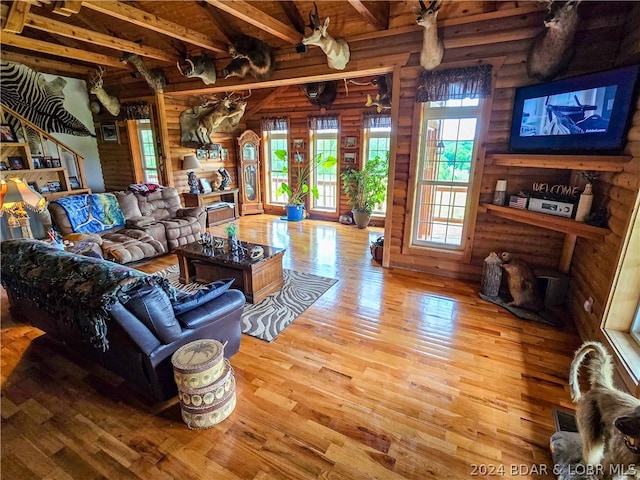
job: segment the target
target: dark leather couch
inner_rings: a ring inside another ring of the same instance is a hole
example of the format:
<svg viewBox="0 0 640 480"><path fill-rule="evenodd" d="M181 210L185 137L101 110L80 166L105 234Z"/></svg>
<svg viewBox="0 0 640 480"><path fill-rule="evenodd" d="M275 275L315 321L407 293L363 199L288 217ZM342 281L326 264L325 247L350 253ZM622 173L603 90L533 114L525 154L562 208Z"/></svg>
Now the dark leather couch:
<svg viewBox="0 0 640 480"><path fill-rule="evenodd" d="M216 339L226 344L224 354L228 359L239 350L241 335L241 318L245 301L244 295L238 290L226 290L214 299L205 299L190 309L193 305L182 305L184 311L176 315L173 308L178 308L179 300L174 297L176 291L161 277L147 274L106 260L82 256L55 248L36 240L10 240L2 243L1 283L7 291L13 316L41 329L87 360L98 363L124 379L151 402L164 401L178 394L171 362L171 355L184 344L202 338Z"/></svg>

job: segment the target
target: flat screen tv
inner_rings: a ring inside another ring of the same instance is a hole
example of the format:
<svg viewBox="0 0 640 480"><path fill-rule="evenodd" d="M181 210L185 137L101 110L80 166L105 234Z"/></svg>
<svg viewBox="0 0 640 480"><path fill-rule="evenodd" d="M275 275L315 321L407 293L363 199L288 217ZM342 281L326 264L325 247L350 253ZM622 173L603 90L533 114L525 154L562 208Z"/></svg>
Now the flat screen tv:
<svg viewBox="0 0 640 480"><path fill-rule="evenodd" d="M630 111L635 105L634 91L640 65L632 66L546 83L516 88L509 148L512 152L560 154L578 153L583 154L616 153L624 148Z"/></svg>

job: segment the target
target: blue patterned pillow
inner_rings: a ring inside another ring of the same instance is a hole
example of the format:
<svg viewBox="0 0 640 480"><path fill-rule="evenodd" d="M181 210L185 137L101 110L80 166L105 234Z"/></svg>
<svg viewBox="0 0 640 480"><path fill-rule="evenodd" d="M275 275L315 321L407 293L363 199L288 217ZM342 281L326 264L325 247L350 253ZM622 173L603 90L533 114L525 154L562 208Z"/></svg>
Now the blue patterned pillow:
<svg viewBox="0 0 640 480"><path fill-rule="evenodd" d="M204 288L192 294L185 293L181 294L179 292L177 299L172 302L173 306L174 314L177 315L187 312L204 304L205 303L214 299L226 292L230 287L234 281L234 279L225 279L212 282Z"/></svg>

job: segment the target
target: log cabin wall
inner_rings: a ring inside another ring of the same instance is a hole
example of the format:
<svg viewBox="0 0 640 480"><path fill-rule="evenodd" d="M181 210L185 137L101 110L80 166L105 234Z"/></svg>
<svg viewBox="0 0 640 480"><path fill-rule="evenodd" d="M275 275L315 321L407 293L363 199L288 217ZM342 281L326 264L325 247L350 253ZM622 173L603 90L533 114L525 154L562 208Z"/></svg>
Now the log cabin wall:
<svg viewBox="0 0 640 480"><path fill-rule="evenodd" d="M130 141L127 128L124 121L118 121L113 117L104 111L99 114L94 114L94 120L96 127L96 132L98 148L103 175L105 190L110 191L125 190L130 184L135 183L135 177L133 160L130 147ZM104 124L115 124L118 132L118 142L105 142L102 135L101 126Z"/></svg>
<svg viewBox="0 0 640 480"><path fill-rule="evenodd" d="M490 251L509 250L521 256L534 267L554 268L558 264L563 238L562 233L501 219L480 211L473 232L473 246L469 262L451 261L432 256L413 254L405 247L411 209L408 192L412 191L411 159L416 149L416 105L414 101L420 69L418 62L423 32L414 28L402 27L392 35L360 35L357 41L350 43L354 62L377 58L386 60L402 53L409 55L408 60L398 64L400 87L399 114L394 124L397 140L389 190L393 197L385 245L388 249L388 266L479 281L484 259ZM507 152L515 87L536 83L527 77L525 60L532 39L541 29L545 14L536 4L515 16L501 13L519 5L514 2L503 2L495 12L463 12L475 19L462 21L455 11L459 4L447 4L448 19L440 23L440 33L445 41L445 56L441 68L471 65L488 61L495 62L492 107L486 139L479 157L481 203L490 201L497 179L507 179L509 195L529 188L534 181L562 184L570 183L571 170L497 166L484 161L484 151L490 154ZM595 184L595 205L606 205L612 214L608 225L612 231L603 242L578 239L571 271L572 280L568 304L584 338L596 338L630 209L637 192L640 166L640 118L636 111L626 151L634 157L621 174L602 174ZM638 61L638 37L640 12L636 2L583 2L580 7L580 24L576 39L576 53L566 77L588 73ZM295 84L254 91L238 134L248 127L260 133L260 117L288 115L290 122L290 140L303 137L308 148L307 116L321 112L310 105ZM187 192L186 173L181 170L181 157L192 150L180 146L179 115L195 98L169 91L165 96L171 151L171 161L176 187ZM340 138L353 135L361 142L360 120L364 111L364 96L375 90L350 86L348 97L340 80L337 101L326 113L337 113L341 120ZM322 54L315 47L298 59L292 47L281 47L279 54L286 66L279 71L283 78L325 73ZM223 165L231 172L234 183L237 179L235 135L212 139L229 149L229 160L203 162L205 172L212 172ZM414 16L406 4L403 9L392 2L388 29L407 24L405 16ZM149 95L146 86L127 82L120 84L131 97ZM581 307L585 296L593 296L595 302L593 314L587 314ZM181 79L174 72L169 75L169 83L179 83ZM345 199L340 197L340 214L348 211ZM110 163L110 152L106 151L102 162ZM464 8L475 8L475 3L464 3ZM269 99L269 95L278 89L277 94ZM281 213L272 208L268 213Z"/></svg>

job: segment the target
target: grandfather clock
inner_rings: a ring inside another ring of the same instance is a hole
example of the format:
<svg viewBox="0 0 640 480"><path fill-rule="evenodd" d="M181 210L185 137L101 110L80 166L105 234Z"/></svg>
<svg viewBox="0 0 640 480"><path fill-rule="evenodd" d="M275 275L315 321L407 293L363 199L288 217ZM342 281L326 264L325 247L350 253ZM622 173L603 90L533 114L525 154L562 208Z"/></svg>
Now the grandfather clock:
<svg viewBox="0 0 640 480"><path fill-rule="evenodd" d="M260 137L253 131L247 130L238 138L239 152L238 180L240 191L240 215L264 213L263 206L261 201L260 180Z"/></svg>

